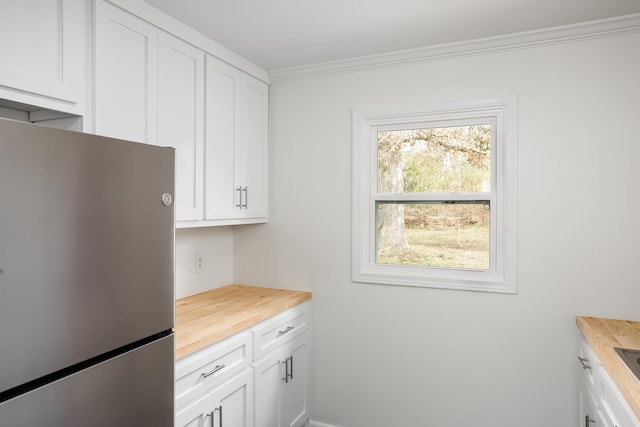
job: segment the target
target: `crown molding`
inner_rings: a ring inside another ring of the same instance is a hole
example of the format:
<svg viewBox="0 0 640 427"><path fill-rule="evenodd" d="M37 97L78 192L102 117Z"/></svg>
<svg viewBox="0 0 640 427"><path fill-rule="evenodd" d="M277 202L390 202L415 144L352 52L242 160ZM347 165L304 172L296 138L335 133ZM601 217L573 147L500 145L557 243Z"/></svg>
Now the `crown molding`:
<svg viewBox="0 0 640 427"><path fill-rule="evenodd" d="M269 76L272 83L338 73L348 72L387 67L495 52L505 51L609 36L640 31L640 13L581 23L478 39L468 41L435 45L380 54L363 56L341 60L294 67L289 67L268 71Z"/></svg>

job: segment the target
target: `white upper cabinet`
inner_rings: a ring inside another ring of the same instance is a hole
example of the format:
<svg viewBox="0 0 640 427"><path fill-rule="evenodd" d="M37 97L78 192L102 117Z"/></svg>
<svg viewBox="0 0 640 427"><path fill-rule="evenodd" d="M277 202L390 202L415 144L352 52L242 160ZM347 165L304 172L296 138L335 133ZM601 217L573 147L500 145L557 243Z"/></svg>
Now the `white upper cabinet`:
<svg viewBox="0 0 640 427"><path fill-rule="evenodd" d="M94 79L94 133L112 137L153 144L157 144L157 91L158 31L155 27L108 3L99 0L95 2Z"/></svg>
<svg viewBox="0 0 640 427"><path fill-rule="evenodd" d="M235 187L236 179L235 172L236 168L236 142L240 127L238 118L239 114L238 104L241 72L225 63L207 55L206 82L206 144L205 161L207 168L206 181L205 186L207 195L206 200L206 219L211 220L235 218L239 202L240 190Z"/></svg>
<svg viewBox="0 0 640 427"><path fill-rule="evenodd" d="M204 52L164 32L159 32L158 71L158 145L176 147L176 179L175 198L176 220L201 220L203 216L203 179L204 109Z"/></svg>
<svg viewBox="0 0 640 427"><path fill-rule="evenodd" d="M0 16L0 94L0 98L72 114L84 114L85 60L86 2L82 0L22 0L18 1L3 1Z"/></svg>
<svg viewBox="0 0 640 427"><path fill-rule="evenodd" d="M267 221L268 131L268 84L239 67L250 68L255 76L257 70L212 42L208 42L143 2L119 0L95 0L94 35L94 103L93 132L101 135L176 148L176 175L175 202L177 227L190 227L258 223ZM219 51L227 57L224 61L212 55L212 51Z"/></svg>
<svg viewBox="0 0 640 427"><path fill-rule="evenodd" d="M238 148L238 158L239 162L237 166L238 184L244 185L244 190L241 213L242 218L267 218L267 209L268 175L267 171L268 159L268 85L261 81L245 74L241 81L240 128L240 142Z"/></svg>
<svg viewBox="0 0 640 427"><path fill-rule="evenodd" d="M268 85L211 56L207 56L206 77L206 110L205 167L206 171L205 192L205 220L223 223L266 222L267 213L268 111Z"/></svg>

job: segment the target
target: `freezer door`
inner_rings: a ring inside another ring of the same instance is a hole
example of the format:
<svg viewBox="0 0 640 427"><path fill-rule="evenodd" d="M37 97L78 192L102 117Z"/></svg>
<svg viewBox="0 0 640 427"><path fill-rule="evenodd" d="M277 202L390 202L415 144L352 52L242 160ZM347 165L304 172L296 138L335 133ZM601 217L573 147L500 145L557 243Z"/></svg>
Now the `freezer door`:
<svg viewBox="0 0 640 427"><path fill-rule="evenodd" d="M20 396L0 404L0 426L23 427L43 426L58 427L88 426L97 427L136 426L173 427L174 413L173 334L162 339L81 371Z"/></svg>
<svg viewBox="0 0 640 427"><path fill-rule="evenodd" d="M172 195L174 187L174 149L128 142L0 119L0 325L0 392L52 372L173 327L174 321L174 208L167 195Z"/></svg>

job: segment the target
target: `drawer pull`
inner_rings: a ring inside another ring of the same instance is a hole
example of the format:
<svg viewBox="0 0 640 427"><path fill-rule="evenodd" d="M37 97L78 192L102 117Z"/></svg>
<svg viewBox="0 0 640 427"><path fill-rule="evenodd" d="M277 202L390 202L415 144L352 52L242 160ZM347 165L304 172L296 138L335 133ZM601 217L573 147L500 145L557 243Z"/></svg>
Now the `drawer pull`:
<svg viewBox="0 0 640 427"><path fill-rule="evenodd" d="M201 376L205 377L205 378L210 376L219 371L225 368L225 365L223 364L221 365L216 365L211 371L204 373L201 374Z"/></svg>
<svg viewBox="0 0 640 427"><path fill-rule="evenodd" d="M596 423L596 421L595 419L591 419L589 415L586 415L585 418L585 427L590 427L590 423Z"/></svg>
<svg viewBox="0 0 640 427"><path fill-rule="evenodd" d="M578 358L581 364L583 369L591 369L591 366L587 364L588 360L588 359L583 358L579 356L578 357Z"/></svg>
<svg viewBox="0 0 640 427"><path fill-rule="evenodd" d="M284 330L282 330L278 332L278 336L280 336L285 334L289 332L294 329L294 326L289 326Z"/></svg>

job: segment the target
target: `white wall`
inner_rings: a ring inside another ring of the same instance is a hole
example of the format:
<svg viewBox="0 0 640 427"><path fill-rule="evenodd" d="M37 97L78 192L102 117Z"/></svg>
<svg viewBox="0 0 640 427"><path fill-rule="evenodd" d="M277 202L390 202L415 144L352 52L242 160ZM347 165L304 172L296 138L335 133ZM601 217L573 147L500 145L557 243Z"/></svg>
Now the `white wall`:
<svg viewBox="0 0 640 427"><path fill-rule="evenodd" d="M640 281L637 267L640 256L640 199L637 195L640 182L640 83L640 33L388 68L282 82L271 87L271 221L265 225L234 228L234 282L313 290L313 420L351 427L453 426L520 427L565 427L578 425L575 365L576 313L640 320ZM519 294L507 295L362 284L350 282L350 253L351 109L376 105L430 104L479 98L518 95L518 173Z"/></svg>
<svg viewBox="0 0 640 427"><path fill-rule="evenodd" d="M176 277L176 298L180 298L229 284L233 283L233 231L231 227L207 227L205 228L183 229L176 229L175 259ZM201 253L204 257L204 271L196 273L195 268L195 253Z"/></svg>

